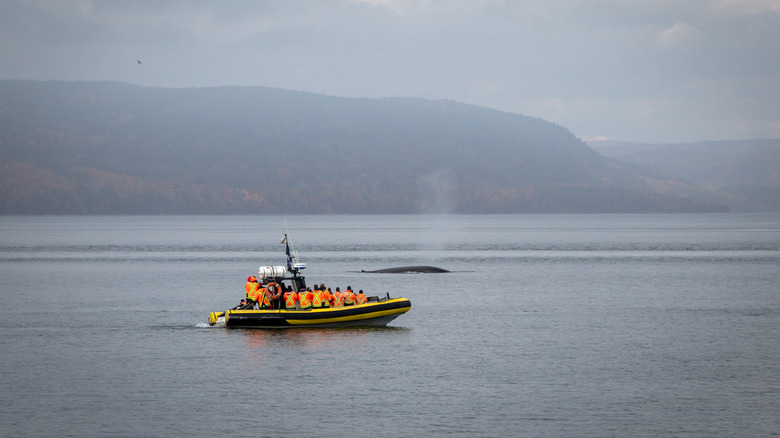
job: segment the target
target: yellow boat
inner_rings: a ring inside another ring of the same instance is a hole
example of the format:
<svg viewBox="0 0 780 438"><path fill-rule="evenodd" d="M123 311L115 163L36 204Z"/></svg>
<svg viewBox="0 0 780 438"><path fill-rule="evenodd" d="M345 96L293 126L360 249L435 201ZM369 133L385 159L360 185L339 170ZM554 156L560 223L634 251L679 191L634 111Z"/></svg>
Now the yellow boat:
<svg viewBox="0 0 780 438"><path fill-rule="evenodd" d="M294 309L249 309L245 310L233 309L220 313L212 312L209 317L209 324L222 326L230 328L274 328L297 327L345 327L368 326L384 326L411 308L411 302L405 298L384 298L370 297L371 301L364 304L340 307L298 310Z"/></svg>
<svg viewBox="0 0 780 438"><path fill-rule="evenodd" d="M220 312L212 312L208 319L209 325L231 328L271 328L384 326L411 308L411 301L406 298L391 298L387 293L385 297L370 296L366 303L339 307L329 307L302 309L296 308L281 308L284 304L280 299L275 303L278 308L274 309L264 308L235 308ZM291 254L286 233L281 243L286 244L287 266L260 267L258 273L263 282L274 282L286 289L286 280L296 293L306 290L305 278L300 273L306 266L302 263L295 263L295 256Z"/></svg>

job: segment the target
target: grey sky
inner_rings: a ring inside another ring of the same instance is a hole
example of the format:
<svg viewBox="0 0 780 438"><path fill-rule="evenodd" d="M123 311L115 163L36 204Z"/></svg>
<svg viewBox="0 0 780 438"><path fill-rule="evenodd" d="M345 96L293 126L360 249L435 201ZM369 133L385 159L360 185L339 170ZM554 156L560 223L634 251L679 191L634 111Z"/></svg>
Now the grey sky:
<svg viewBox="0 0 780 438"><path fill-rule="evenodd" d="M0 79L112 80L152 86L179 87L233 85L260 85L352 97L407 96L450 99L538 117L563 125L582 138L602 137L653 142L769 137L780 138L780 0L400 0L172 1L0 0Z"/></svg>

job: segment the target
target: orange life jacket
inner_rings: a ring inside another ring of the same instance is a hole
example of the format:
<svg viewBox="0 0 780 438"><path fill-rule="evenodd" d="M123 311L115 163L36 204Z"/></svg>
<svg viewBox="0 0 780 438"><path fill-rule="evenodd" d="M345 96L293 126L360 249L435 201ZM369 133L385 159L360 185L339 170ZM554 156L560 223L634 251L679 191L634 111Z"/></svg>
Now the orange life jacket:
<svg viewBox="0 0 780 438"><path fill-rule="evenodd" d="M294 309L296 305L297 298L297 294L294 292L287 292L283 295L285 302L285 307L288 309Z"/></svg>
<svg viewBox="0 0 780 438"><path fill-rule="evenodd" d="M309 291L302 291L298 293L298 295L299 307L303 309L312 307L312 303L313 293Z"/></svg>
<svg viewBox="0 0 780 438"><path fill-rule="evenodd" d="M259 288L256 292L254 296L254 301L258 302L260 308L266 308L270 307L270 300L268 296L265 292L265 288Z"/></svg>
<svg viewBox="0 0 780 438"><path fill-rule="evenodd" d="M333 306L331 307L342 307L344 304L343 298L340 292L334 292L333 295Z"/></svg>
<svg viewBox="0 0 780 438"><path fill-rule="evenodd" d="M345 292L346 296L344 299L344 305L353 305L355 304L357 299L355 294L353 291L349 290Z"/></svg>
<svg viewBox="0 0 780 438"><path fill-rule="evenodd" d="M247 282L245 285L246 294L246 298L249 300L257 301L255 298L256 293L260 288L260 284L257 282Z"/></svg>
<svg viewBox="0 0 780 438"><path fill-rule="evenodd" d="M323 307L323 294L321 290L317 289L315 289L312 293L312 307L315 308L319 308Z"/></svg>
<svg viewBox="0 0 780 438"><path fill-rule="evenodd" d="M363 304L367 303L367 298L364 293L359 293L356 295L357 299L356 304Z"/></svg>

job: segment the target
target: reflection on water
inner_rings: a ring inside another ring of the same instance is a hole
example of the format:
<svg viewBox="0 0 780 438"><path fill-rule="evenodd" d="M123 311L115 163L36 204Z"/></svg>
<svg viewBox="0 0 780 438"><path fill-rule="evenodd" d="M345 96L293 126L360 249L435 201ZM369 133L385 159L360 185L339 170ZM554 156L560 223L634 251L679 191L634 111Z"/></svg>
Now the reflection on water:
<svg viewBox="0 0 780 438"><path fill-rule="evenodd" d="M0 306L6 311L0 322L0 389L0 428L9 436L492 436L768 436L780 434L776 408L780 403L780 276L780 215L653 215L495 216L291 217L286 219L310 282L364 289L370 295L407 296L414 307L385 328L234 330L206 326L207 314L234 306L244 294L244 280L262 265L283 265L286 258L278 241L285 229L285 217L0 217ZM409 265L436 265L451 273L375 275L359 271Z"/></svg>
<svg viewBox="0 0 780 438"><path fill-rule="evenodd" d="M304 347L311 350L322 349L320 348L336 349L348 343L362 342L365 338L366 333L364 329L347 329L299 328L301 329L277 329L267 330L245 329L238 330L245 336L247 346L257 348L266 348L272 346L294 347L299 348Z"/></svg>

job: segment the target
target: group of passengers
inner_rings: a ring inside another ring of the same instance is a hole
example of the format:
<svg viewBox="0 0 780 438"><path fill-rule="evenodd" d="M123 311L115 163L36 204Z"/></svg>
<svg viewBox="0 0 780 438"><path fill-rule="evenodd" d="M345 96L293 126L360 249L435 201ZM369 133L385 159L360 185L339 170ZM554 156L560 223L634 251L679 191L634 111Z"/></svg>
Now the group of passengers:
<svg viewBox="0 0 780 438"><path fill-rule="evenodd" d="M236 309L264 308L271 309L303 309L341 307L364 304L369 300L360 289L356 294L349 285L343 292L337 286L335 291L321 283L297 292L293 290L292 286L274 282L263 285L253 276L249 276L245 285L246 297Z"/></svg>

